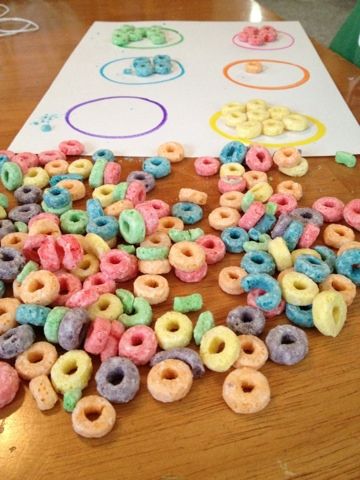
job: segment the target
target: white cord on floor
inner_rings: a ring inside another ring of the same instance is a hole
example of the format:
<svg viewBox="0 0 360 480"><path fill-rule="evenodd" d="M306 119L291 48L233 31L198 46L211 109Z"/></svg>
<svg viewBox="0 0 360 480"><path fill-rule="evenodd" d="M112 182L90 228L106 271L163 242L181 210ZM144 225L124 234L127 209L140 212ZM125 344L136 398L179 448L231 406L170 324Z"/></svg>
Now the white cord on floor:
<svg viewBox="0 0 360 480"><path fill-rule="evenodd" d="M16 35L16 34L30 32L39 30L39 25L32 21L27 19L16 17L4 17L11 11L5 4L0 4L0 8L3 9L3 12L0 11L0 37ZM24 25L20 28L15 29L7 28L6 29L6 24L10 22L18 22L16 23L22 22ZM1 28L3 25L5 28Z"/></svg>

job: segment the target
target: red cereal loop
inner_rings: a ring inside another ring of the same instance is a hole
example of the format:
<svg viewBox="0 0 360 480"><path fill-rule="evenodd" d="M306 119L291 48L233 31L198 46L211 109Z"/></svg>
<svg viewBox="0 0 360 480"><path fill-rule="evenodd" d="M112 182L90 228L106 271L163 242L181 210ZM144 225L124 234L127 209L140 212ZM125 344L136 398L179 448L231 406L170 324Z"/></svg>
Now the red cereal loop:
<svg viewBox="0 0 360 480"><path fill-rule="evenodd" d="M38 252L39 248L47 236L47 235L42 234L39 234L35 235L29 235L25 240L23 247L23 253L26 259L29 260L36 261L34 262L40 263L40 258Z"/></svg>
<svg viewBox="0 0 360 480"><path fill-rule="evenodd" d="M238 226L245 229L245 230L249 230L257 224L260 219L264 216L265 212L265 206L260 202L254 201L248 209L240 219L238 223Z"/></svg>
<svg viewBox="0 0 360 480"><path fill-rule="evenodd" d="M159 219L163 217L169 216L170 212L170 207L167 203L162 200L158 199L151 199L153 200L148 200L141 203L136 206L140 207L138 206L148 205L152 207L153 207L156 212Z"/></svg>
<svg viewBox="0 0 360 480"><path fill-rule="evenodd" d="M40 213L31 218L28 224L29 229L34 223L35 223L39 220L41 220L45 219L51 221L49 222L54 222L58 225L60 224L60 220L58 216L54 214L46 212L41 212L43 213Z"/></svg>
<svg viewBox="0 0 360 480"><path fill-rule="evenodd" d="M12 157L11 161L17 164L21 169L24 174L31 168L39 165L39 160L37 155L29 152L23 152L17 154Z"/></svg>
<svg viewBox="0 0 360 480"><path fill-rule="evenodd" d="M311 223L307 223L304 228L302 235L298 243L297 247L300 248L309 248L314 244L318 237L320 233L320 227L316 225Z"/></svg>
<svg viewBox="0 0 360 480"><path fill-rule="evenodd" d="M275 193L270 197L268 201L277 204L276 216L277 215L278 216L283 213L289 213L296 208L297 208L297 201L294 196L289 194Z"/></svg>
<svg viewBox="0 0 360 480"><path fill-rule="evenodd" d="M205 253L205 257L207 265L217 263L223 259L225 255L226 251L225 244L220 238L215 235L210 234L206 234L196 240L196 242L203 247Z"/></svg>
<svg viewBox="0 0 360 480"><path fill-rule="evenodd" d="M64 306L69 298L75 293L81 290L82 286L79 278L68 272L58 271L54 273L58 279L60 287L60 291L58 296L53 303L54 305L59 306Z"/></svg>
<svg viewBox="0 0 360 480"><path fill-rule="evenodd" d="M251 170L255 170L265 172L271 169L273 162L270 152L266 148L259 145L252 145L248 150L246 154L245 160L246 164Z"/></svg>
<svg viewBox="0 0 360 480"><path fill-rule="evenodd" d="M84 345L84 350L90 354L99 355L104 350L111 332L111 321L107 319L99 317L96 317L94 321L90 324Z"/></svg>
<svg viewBox="0 0 360 480"><path fill-rule="evenodd" d="M84 152L84 145L80 142L76 140L65 140L67 141L62 141L59 145L59 149L63 154L71 156L80 155Z"/></svg>
<svg viewBox="0 0 360 480"><path fill-rule="evenodd" d="M90 288L85 288L76 292L68 298L66 302L66 306L70 308L85 308L91 305L97 301L100 295L97 290Z"/></svg>
<svg viewBox="0 0 360 480"><path fill-rule="evenodd" d="M57 246L57 250L61 259L62 266L68 270L73 270L78 264L82 259L84 254L83 249L80 243L76 238L76 237L70 234L66 234L61 236L56 239Z"/></svg>
<svg viewBox="0 0 360 480"><path fill-rule="evenodd" d="M103 362L107 360L107 359L118 355L118 347L119 339L114 337L111 333L108 338L104 348L101 352L100 356L101 362Z"/></svg>
<svg viewBox="0 0 360 480"><path fill-rule="evenodd" d="M208 268L207 263L204 263L199 269L191 272L185 272L181 270L175 268L174 271L175 274L178 279L186 283L196 283L201 281L206 276Z"/></svg>
<svg viewBox="0 0 360 480"><path fill-rule="evenodd" d="M47 235L43 240L40 245L37 251L39 259L41 266L44 270L48 270L52 272L55 272L60 269L61 265L61 260L60 253L57 248L56 239L52 236Z"/></svg>
<svg viewBox="0 0 360 480"><path fill-rule="evenodd" d="M220 168L220 161L213 157L198 157L194 162L195 172L196 170L197 175L202 176L212 176L217 174Z"/></svg>
<svg viewBox="0 0 360 480"><path fill-rule="evenodd" d="M145 201L146 197L146 190L144 185L141 181L133 180L128 186L126 193L125 199L126 199L132 202L134 206Z"/></svg>
<svg viewBox="0 0 360 480"><path fill-rule="evenodd" d="M95 289L100 295L106 293L114 293L116 289L116 284L114 280L109 278L107 275L102 272L98 272L98 273L91 275L84 280L83 287L86 289Z"/></svg>
<svg viewBox="0 0 360 480"><path fill-rule="evenodd" d="M120 163L115 162L111 161L106 164L104 172L104 184L112 184L116 185L120 182L121 172L122 169Z"/></svg>
<svg viewBox="0 0 360 480"><path fill-rule="evenodd" d="M42 166L46 165L48 162L56 160L66 160L66 155L62 152L59 150L50 150L39 153L38 157L39 159L39 164Z"/></svg>
<svg viewBox="0 0 360 480"><path fill-rule="evenodd" d="M135 278L138 272L137 258L133 255L127 254L129 253L119 250L112 249L101 257L100 264L100 268L101 272L105 273L108 277L116 281L120 282L127 281L133 278Z"/></svg>

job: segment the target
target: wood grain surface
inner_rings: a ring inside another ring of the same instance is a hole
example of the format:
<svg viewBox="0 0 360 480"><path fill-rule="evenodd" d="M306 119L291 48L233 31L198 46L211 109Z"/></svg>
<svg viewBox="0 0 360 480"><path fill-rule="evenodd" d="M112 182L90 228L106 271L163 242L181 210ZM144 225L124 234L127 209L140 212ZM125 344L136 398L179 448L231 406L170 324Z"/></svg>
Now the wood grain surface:
<svg viewBox="0 0 360 480"><path fill-rule="evenodd" d="M221 399L222 384L226 375L207 371L205 377L195 381L189 395L182 401L167 405L154 401L146 389L147 367L141 367L141 388L134 400L127 405L116 406L117 422L113 431L103 439L89 440L78 437L72 430L70 417L59 404L46 414L38 411L24 382L13 404L0 411L0 480L90 479L213 480L241 479L360 479L360 453L359 430L360 392L359 349L360 337L360 301L358 297L349 310L346 325L337 338L325 337L315 330L308 331L310 348L308 357L296 366L286 367L268 362L262 369L271 386L272 400L266 409L256 415L243 416L234 414ZM58 1L30 0L8 2L12 15L33 19L41 26L38 32L0 39L0 148L6 148L44 93L68 56L94 20L116 20L129 22L139 20L252 20L259 11L265 20L277 20L277 16L250 0L144 1ZM346 202L355 197L360 198L360 166L350 170L335 163L334 158L311 158L309 173L300 180L305 192L301 205L309 207L318 196L334 195ZM225 266L238 265L241 255L228 254L221 263L210 267L206 279L195 285L181 283L171 273L167 277L172 288L168 302L154 308L154 319L171 308L173 296L201 292L204 298L204 307L213 311L217 324L223 324L228 311L238 305L247 303L245 295L234 297L221 292L217 283L218 272ZM209 192L209 201L204 210L205 219L200 225L207 232L211 231L206 219L210 211L218 205L217 179L196 177L192 158L174 166L170 177L158 181L149 198L161 198L173 204L176 200L179 188L188 186ZM359 69L317 44L318 52L355 115L360 119ZM140 160L126 161L121 158L125 178L128 172L140 167ZM273 187L286 178L275 170L269 171ZM267 322L265 333L276 324L288 323L285 316ZM96 393L93 380L84 393ZM198 314L189 314L194 322Z"/></svg>

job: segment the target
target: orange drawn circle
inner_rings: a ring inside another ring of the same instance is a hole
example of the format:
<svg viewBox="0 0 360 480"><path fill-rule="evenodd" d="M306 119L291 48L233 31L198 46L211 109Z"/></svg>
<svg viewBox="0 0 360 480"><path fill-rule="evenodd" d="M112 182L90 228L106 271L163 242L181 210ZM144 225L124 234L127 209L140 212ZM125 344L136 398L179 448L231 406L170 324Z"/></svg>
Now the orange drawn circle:
<svg viewBox="0 0 360 480"><path fill-rule="evenodd" d="M281 61L277 60L259 59L247 59L233 62L225 66L223 70L223 74L228 80L241 86L262 90L280 90L294 88L299 86L305 83L309 80L310 76L309 71L300 65L289 62ZM254 62L275 63L289 65L299 68L303 73L303 77L296 82L287 85L279 86L257 86L241 82L234 79L229 75L229 71L233 66L248 62Z"/></svg>

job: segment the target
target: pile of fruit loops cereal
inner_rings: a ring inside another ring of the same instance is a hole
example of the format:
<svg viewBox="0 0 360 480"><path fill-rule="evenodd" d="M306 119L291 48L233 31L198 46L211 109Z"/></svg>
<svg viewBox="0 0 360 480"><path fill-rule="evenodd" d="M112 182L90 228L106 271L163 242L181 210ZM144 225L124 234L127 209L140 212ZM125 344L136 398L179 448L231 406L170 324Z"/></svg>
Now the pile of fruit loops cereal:
<svg viewBox="0 0 360 480"><path fill-rule="evenodd" d="M29 389L39 410L51 410L62 394L64 411L70 412L74 431L85 437L102 437L112 430L117 417L113 405L129 402L137 395L140 387L139 365L149 365L147 387L152 397L161 403L182 400L191 390L193 380L205 376L206 368L215 372L229 372L224 382L222 395L229 408L238 414L256 413L271 401L268 379L259 371L268 359L282 365L294 365L308 354L307 328L314 327L324 335L337 336L342 329L360 281L360 242L356 241L354 230L360 231L360 198L345 204L336 197L320 197L309 207L297 206L303 195L301 184L291 179L306 174L309 164L296 148L282 148L272 154L262 146L231 142L225 145L217 158L201 157L193 161L196 174L203 177L218 175L219 205L207 216L211 235L194 225L202 219L208 193L185 186L178 191L178 202L171 206L159 198L146 199L158 180L171 174L172 164L184 160L184 147L173 141L160 146L156 156L144 160L141 170L133 171L122 181L122 166L108 149L96 150L91 159L81 157L85 147L76 140L60 142L58 149L37 154L0 151L0 177L4 189L13 193L18 206L10 209L8 195L0 194L0 310L0 409L12 402L19 388L20 378L29 383ZM218 279L220 290L230 295L247 295L247 306L240 305L229 312L224 325L217 324L211 311L205 309L201 293L174 297L172 309L153 321L153 308L167 300L172 289L165 275L172 271L181 282L201 283L211 265L221 261L227 253L243 253L240 264L223 268ZM291 323L272 327L264 340L260 340L267 319L284 313ZM276 165L289 179L278 184L275 193L266 174ZM95 375L97 395L87 395L85 390L92 375L94 356L99 356L100 365ZM93 193L84 210L76 208L76 202L86 198L86 178ZM195 326L188 316L189 312L199 312ZM122 287L122 283L133 281L133 292ZM88 419L88 412L99 414L96 420ZM317 244L322 227L323 241Z"/></svg>

